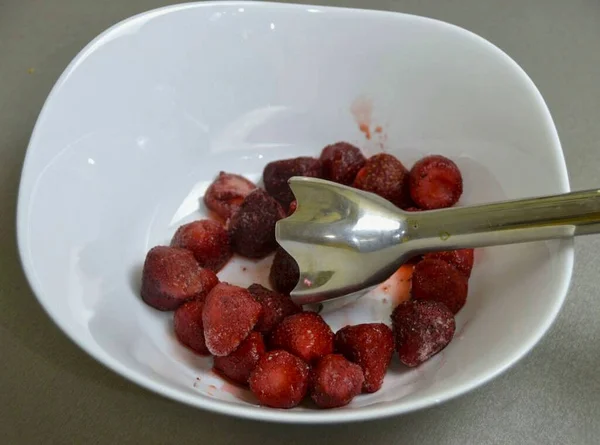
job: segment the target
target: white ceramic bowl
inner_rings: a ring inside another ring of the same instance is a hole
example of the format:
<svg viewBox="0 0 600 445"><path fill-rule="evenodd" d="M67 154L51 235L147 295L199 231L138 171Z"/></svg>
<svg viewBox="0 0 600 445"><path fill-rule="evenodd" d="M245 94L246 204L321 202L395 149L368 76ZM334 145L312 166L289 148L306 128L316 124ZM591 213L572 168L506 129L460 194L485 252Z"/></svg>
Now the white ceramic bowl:
<svg viewBox="0 0 600 445"><path fill-rule="evenodd" d="M101 363L140 385L183 403L231 415L287 422L341 422L384 417L436 404L472 389L502 372L524 355L548 329L565 298L573 264L572 241L537 243L479 250L466 307L458 314L456 339L440 354L414 371L393 365L379 393L359 396L346 408L324 411L302 408L279 410L258 407L249 393L231 387L212 374L210 359L200 358L178 344L172 333L171 314L160 313L143 304L138 295L141 264L149 247L167 242L179 224L204 215L198 201L210 181L221 168L257 179L268 160L318 153L324 145L340 140L354 142L370 154L384 148L409 165L426 153L440 153L455 159L465 176L464 204L569 191L568 178L559 140L547 107L533 83L514 61L490 43L463 29L431 19L395 13L262 3L220 2L173 6L141 14L112 27L89 44L67 68L50 95L39 118L26 157L18 205L18 240L25 272L42 306L68 336ZM334 329L350 322L388 320L392 303L367 297L356 304L326 317ZM268 260L255 264L236 259L220 276L246 286L268 270ZM365 139L365 125L373 132L370 140Z"/></svg>

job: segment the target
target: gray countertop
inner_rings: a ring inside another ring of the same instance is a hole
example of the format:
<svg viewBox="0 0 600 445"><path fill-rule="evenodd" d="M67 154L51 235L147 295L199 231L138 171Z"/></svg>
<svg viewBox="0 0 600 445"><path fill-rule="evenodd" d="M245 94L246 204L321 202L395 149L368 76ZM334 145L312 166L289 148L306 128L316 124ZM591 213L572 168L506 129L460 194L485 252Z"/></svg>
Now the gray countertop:
<svg viewBox="0 0 600 445"><path fill-rule="evenodd" d="M1 0L0 7L0 198L3 207L0 213L0 395L0 442L7 444L108 444L227 443L262 444L330 443L417 444L595 444L600 442L600 280L594 257L600 246L600 237L578 239L574 276L567 302L551 331L525 359L501 376L480 389L438 407L391 419L349 425L312 427L268 424L229 418L180 405L146 391L103 368L77 348L48 320L29 289L18 261L15 234L15 206L21 166L32 127L49 90L66 65L88 41L110 25L135 13L174 2L155 0ZM600 15L600 3L596 0L397 0L342 0L313 3L374 8L408 12L444 20L474 31L502 48L528 72L543 94L554 117L564 147L573 190L600 186Z"/></svg>

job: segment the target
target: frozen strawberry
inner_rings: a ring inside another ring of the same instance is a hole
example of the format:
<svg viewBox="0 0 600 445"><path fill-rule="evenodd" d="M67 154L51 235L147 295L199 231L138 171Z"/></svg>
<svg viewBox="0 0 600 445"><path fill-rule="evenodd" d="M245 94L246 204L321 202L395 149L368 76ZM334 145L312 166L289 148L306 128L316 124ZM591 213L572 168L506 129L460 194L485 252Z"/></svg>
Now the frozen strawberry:
<svg viewBox="0 0 600 445"><path fill-rule="evenodd" d="M270 342L271 349L284 349L299 357L309 364L328 354L332 353L334 348L334 335L329 326L322 318L321 316L313 312L303 312L286 317L271 333Z"/></svg>
<svg viewBox="0 0 600 445"><path fill-rule="evenodd" d="M200 266L211 270L217 272L226 264L233 254L230 246L228 233L220 223L212 220L199 220L180 226L176 232L171 242L171 247L178 247L190 250L194 255Z"/></svg>
<svg viewBox="0 0 600 445"><path fill-rule="evenodd" d="M220 172L218 176L215 180L208 188L204 196L204 202L207 208L214 212L224 220L228 220L239 207L247 195L257 188L255 184L243 177L235 174Z"/></svg>
<svg viewBox="0 0 600 445"><path fill-rule="evenodd" d="M262 258L273 252L277 247L275 236L275 223L286 216L285 212L277 202L262 189L258 189L248 195L236 213L232 216L229 226L230 243L234 252L249 258Z"/></svg>
<svg viewBox="0 0 600 445"><path fill-rule="evenodd" d="M174 310L186 301L205 297L218 282L217 276L211 271L207 269L202 269L190 251L185 249L163 246L156 246L149 251L144 262L141 289L141 296L144 302L158 310L167 311Z"/></svg>
<svg viewBox="0 0 600 445"><path fill-rule="evenodd" d="M206 297L203 315L204 334L208 350L215 356L226 356L233 352L249 334L257 323L261 313L261 305L255 300L247 289L231 285L227 283L219 283Z"/></svg>
<svg viewBox="0 0 600 445"><path fill-rule="evenodd" d="M455 163L449 159L439 155L433 155L423 158L415 163L410 172L409 178L410 188L410 194L413 200L419 208L426 210L436 209L450 207L458 201L463 191L463 183L460 171Z"/></svg>
<svg viewBox="0 0 600 445"><path fill-rule="evenodd" d="M347 360L343 355L335 354L329 354L318 361L311 373L310 386L310 393L311 397L317 406L321 408L333 408L347 405L356 396L360 394L363 386L364 379L363 372L360 366Z"/></svg>
<svg viewBox="0 0 600 445"><path fill-rule="evenodd" d="M289 294L294 288L298 282L299 278L299 269L297 264L291 255L288 254L286 250L280 247L277 250L274 257L269 276L270 282L274 289L283 294Z"/></svg>
<svg viewBox="0 0 600 445"><path fill-rule="evenodd" d="M474 263L474 249L458 249L458 250L435 252L424 255L424 259L440 259L445 261L454 266L468 278L471 274Z"/></svg>
<svg viewBox="0 0 600 445"><path fill-rule="evenodd" d="M367 160L365 165L358 173L353 184L354 187L368 192L374 193L386 199L401 208L408 207L411 205L406 182L408 177L408 171L400 161L392 155L385 153L381 153L371 157Z"/></svg>
<svg viewBox="0 0 600 445"><path fill-rule="evenodd" d="M416 255L406 260L404 264L407 264L414 265L421 261L422 261L423 257L422 255Z"/></svg>
<svg viewBox="0 0 600 445"><path fill-rule="evenodd" d="M455 322L452 312L442 303L434 301L423 301L409 300L396 307L391 316L396 348L401 362L410 367L414 367L424 362L445 348L453 338L455 330Z"/></svg>
<svg viewBox="0 0 600 445"><path fill-rule="evenodd" d="M364 378L363 391L367 393L372 393L377 391L381 388L385 374L392 358L394 346L392 331L389 327L382 323L370 323L343 327L336 333L335 342L336 350L341 353L351 361L359 365L363 369Z"/></svg>
<svg viewBox="0 0 600 445"><path fill-rule="evenodd" d="M425 259L418 263L415 267L412 278L412 297L416 300L431 300L443 303L455 314L463 307L466 301L468 292L468 278L455 267L444 260L438 259Z"/></svg>
<svg viewBox="0 0 600 445"><path fill-rule="evenodd" d="M257 365L251 374L249 380L250 389L262 405L271 407L288 409L297 406L303 399L307 393L310 367L299 358L283 350L276 350L264 354L259 360Z"/></svg>
<svg viewBox="0 0 600 445"><path fill-rule="evenodd" d="M298 201L294 200L290 203L288 210L288 216L290 216L296 211L297 207L297 202Z"/></svg>
<svg viewBox="0 0 600 445"><path fill-rule="evenodd" d="M352 184L358 172L366 164L366 159L359 148L346 142L339 142L327 146L323 149L320 158L323 169L323 178L342 184L347 185Z"/></svg>
<svg viewBox="0 0 600 445"><path fill-rule="evenodd" d="M322 168L320 160L312 157L299 157L297 158L275 161L267 164L263 172L263 182L268 193L279 202L284 208L288 208L290 203L294 200L294 196L289 186L288 181L291 177L300 176L322 178Z"/></svg>
<svg viewBox="0 0 600 445"><path fill-rule="evenodd" d="M265 354L266 350L262 335L258 332L251 332L235 351L226 356L214 357L214 367L217 372L234 381L243 385L247 384L250 375L256 366L261 356Z"/></svg>
<svg viewBox="0 0 600 445"><path fill-rule="evenodd" d="M262 306L262 315L255 329L264 333L268 333L285 318L296 313L302 312L302 309L292 301L290 297L270 290L259 284L252 284L248 289L253 296Z"/></svg>
<svg viewBox="0 0 600 445"><path fill-rule="evenodd" d="M174 313L174 329L177 339L184 345L196 352L202 355L210 355L205 342L202 318L202 314L204 303L202 300L192 300L181 305Z"/></svg>
<svg viewBox="0 0 600 445"><path fill-rule="evenodd" d="M402 209L408 212L418 212L422 210L418 208L413 206L412 206Z"/></svg>

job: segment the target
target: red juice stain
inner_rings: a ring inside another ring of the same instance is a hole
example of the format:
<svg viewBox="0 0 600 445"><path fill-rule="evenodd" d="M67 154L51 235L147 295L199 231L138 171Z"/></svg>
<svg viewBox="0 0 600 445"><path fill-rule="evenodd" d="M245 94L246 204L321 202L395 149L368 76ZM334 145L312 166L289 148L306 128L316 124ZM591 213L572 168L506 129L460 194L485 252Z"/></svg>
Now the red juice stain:
<svg viewBox="0 0 600 445"><path fill-rule="evenodd" d="M360 124L359 127L360 131L364 133L367 140L370 140L371 138L371 134L369 126L366 124Z"/></svg>
<svg viewBox="0 0 600 445"><path fill-rule="evenodd" d="M350 110L352 115L360 130L365 136L368 140L371 139L371 133L370 128L372 121L372 100L365 97L357 97L352 104Z"/></svg>

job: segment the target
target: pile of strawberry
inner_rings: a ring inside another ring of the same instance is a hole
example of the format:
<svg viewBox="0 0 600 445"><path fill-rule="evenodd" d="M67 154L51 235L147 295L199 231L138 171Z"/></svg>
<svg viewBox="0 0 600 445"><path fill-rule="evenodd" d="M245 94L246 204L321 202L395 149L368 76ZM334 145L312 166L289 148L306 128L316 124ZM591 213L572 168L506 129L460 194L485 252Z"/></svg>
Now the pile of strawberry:
<svg viewBox="0 0 600 445"><path fill-rule="evenodd" d="M179 341L198 354L214 356L214 371L234 382L248 387L262 405L278 408L290 408L299 404L308 394L319 408L331 408L346 405L359 393L372 393L379 390L395 349L401 362L410 368L419 365L446 347L453 337L455 329L454 315L466 304L468 281L473 265L473 251L469 249L427 254L417 259L412 278L411 299L397 306L391 316L391 328L381 322L342 327L336 334L318 313L303 311L288 295L298 281L298 269L294 260L276 244L274 231L276 222L294 212L296 205L287 180L293 176L306 176L326 179L378 194L403 209L413 211L436 209L455 205L462 193L462 176L454 162L440 155L424 157L409 170L391 154L381 153L366 159L357 147L341 142L323 148L320 158L302 157L272 162L265 167L263 174L264 190L240 175L221 172L207 190L203 201L216 218L196 221L182 226L176 231L169 246L156 246L149 251L144 263L141 293L143 301L160 311L174 311L174 330ZM255 283L247 289L220 281L216 274L234 254L255 259L263 258L275 251L269 278L274 291Z"/></svg>

